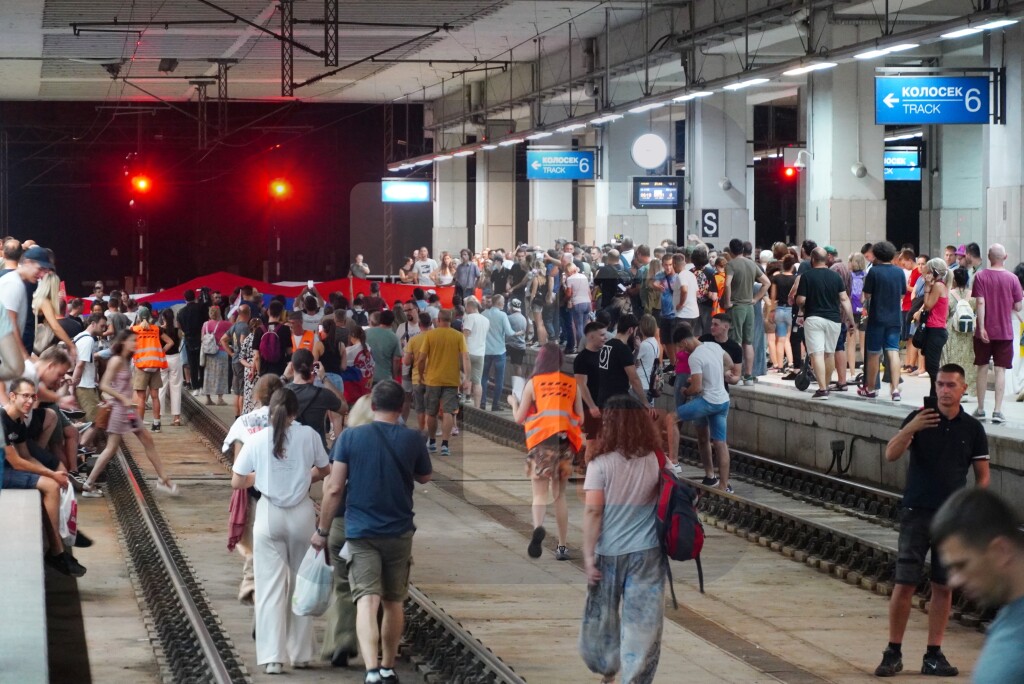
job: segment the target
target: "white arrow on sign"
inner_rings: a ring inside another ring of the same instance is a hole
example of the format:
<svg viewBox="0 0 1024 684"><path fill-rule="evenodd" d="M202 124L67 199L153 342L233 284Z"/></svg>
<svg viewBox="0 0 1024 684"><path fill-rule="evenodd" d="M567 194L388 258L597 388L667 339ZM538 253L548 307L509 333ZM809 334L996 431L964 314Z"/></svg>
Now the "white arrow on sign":
<svg viewBox="0 0 1024 684"><path fill-rule="evenodd" d="M531 165L534 170L537 170L541 168L542 164L538 161L535 160Z"/></svg>
<svg viewBox="0 0 1024 684"><path fill-rule="evenodd" d="M895 98L894 93L889 93L883 98L883 102L890 108L893 108L895 103L900 102L899 98Z"/></svg>

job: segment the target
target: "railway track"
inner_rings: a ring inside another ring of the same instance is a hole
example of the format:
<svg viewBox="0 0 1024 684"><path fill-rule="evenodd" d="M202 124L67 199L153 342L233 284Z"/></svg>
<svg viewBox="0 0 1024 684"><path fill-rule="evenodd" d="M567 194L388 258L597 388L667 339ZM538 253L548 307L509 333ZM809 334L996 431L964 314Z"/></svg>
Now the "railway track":
<svg viewBox="0 0 1024 684"><path fill-rule="evenodd" d="M774 499L791 499L843 515L841 525L825 516L802 515L779 505L732 494L692 481L701 492L698 507L704 521L848 583L882 595L889 595L892 591L896 560L896 544L873 541L870 528L895 528L898 522L901 497L896 493L735 450L730 450L735 478L765 492L785 495ZM463 410L463 423L467 429L503 445L524 450L523 428L503 415L466 406ZM958 591L954 595L952 618L969 627L981 627L994 617L993 612L979 608ZM695 440L684 437L681 441L680 455L685 463L699 464ZM927 576L918 587L916 605L925 610L930 596L930 585ZM852 533L846 518L866 523L864 534Z"/></svg>
<svg viewBox="0 0 1024 684"><path fill-rule="evenodd" d="M415 586L410 585L409 597L404 606L406 624L400 653L413 663L426 682L433 684L525 684L525 680L474 636ZM209 411L191 396L183 396L183 413L190 425L217 452L222 463L230 468L230 461L219 452L228 429L215 414Z"/></svg>

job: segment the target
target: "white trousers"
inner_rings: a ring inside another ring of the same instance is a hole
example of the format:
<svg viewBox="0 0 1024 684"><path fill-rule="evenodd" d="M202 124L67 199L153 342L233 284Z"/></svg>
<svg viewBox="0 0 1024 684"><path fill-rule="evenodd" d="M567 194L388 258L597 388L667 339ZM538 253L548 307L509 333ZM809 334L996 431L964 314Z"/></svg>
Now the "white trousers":
<svg viewBox="0 0 1024 684"><path fill-rule="evenodd" d="M258 501L253 528L255 591L256 646L257 664L309 662L313 660L313 617L298 617L291 612L291 601L297 571L308 547L310 538L315 530L315 515L312 501L308 498L295 507L285 509L274 506L264 497Z"/></svg>
<svg viewBox="0 0 1024 684"><path fill-rule="evenodd" d="M168 367L161 370L162 387L159 391L159 397L161 405L165 412L169 409L172 416L181 416L181 396L183 383L182 372L182 362L180 354L166 355ZM168 394L170 399L168 404Z"/></svg>

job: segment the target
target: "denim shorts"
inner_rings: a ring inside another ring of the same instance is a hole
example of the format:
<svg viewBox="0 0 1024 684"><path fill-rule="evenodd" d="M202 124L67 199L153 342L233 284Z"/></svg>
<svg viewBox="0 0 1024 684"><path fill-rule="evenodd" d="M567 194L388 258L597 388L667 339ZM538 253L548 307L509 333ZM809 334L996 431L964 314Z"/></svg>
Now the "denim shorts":
<svg viewBox="0 0 1024 684"><path fill-rule="evenodd" d="M869 319L865 336L865 348L868 353L880 353L883 351L898 351L900 340L900 325L893 326L873 325Z"/></svg>
<svg viewBox="0 0 1024 684"><path fill-rule="evenodd" d="M788 336L792 323L792 308L788 306L778 306L775 310L774 314L775 320L775 334L779 337L784 337Z"/></svg>
<svg viewBox="0 0 1024 684"><path fill-rule="evenodd" d="M930 581L943 585L948 584L948 574L941 562L936 547L932 544L929 527L936 511L928 509L905 508L901 511L897 560L894 580L896 584L915 585L919 584L922 578L926 555L930 550Z"/></svg>
<svg viewBox="0 0 1024 684"><path fill-rule="evenodd" d="M679 419L685 421L693 421L696 426L708 425L712 441L725 442L727 437L727 421L729 409L729 401L718 404L711 404L701 396L691 398L688 402L677 407L676 412Z"/></svg>

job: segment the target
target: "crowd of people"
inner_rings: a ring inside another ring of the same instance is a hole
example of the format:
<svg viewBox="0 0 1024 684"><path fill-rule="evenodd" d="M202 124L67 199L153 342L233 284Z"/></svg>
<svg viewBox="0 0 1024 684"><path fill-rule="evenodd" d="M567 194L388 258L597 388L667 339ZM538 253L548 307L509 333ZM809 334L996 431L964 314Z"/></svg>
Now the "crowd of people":
<svg viewBox="0 0 1024 684"><path fill-rule="evenodd" d="M6 436L4 488L38 488L46 515L47 564L65 575L86 573L59 536L60 491L72 486L84 497L102 497L105 468L128 432L139 438L157 474L157 490L177 495L150 434L161 432L163 409L180 425L182 391L223 406L230 394L236 418L223 445L233 456L230 545L244 557L238 599L254 606L258 664L270 675L314 660L312 620L290 610L299 565L311 545L333 566L333 595L320 657L340 667L360 653L369 683L398 681L394 670L411 567L414 483L430 481L433 456L450 457L463 404L510 413L524 428L533 524L526 555L542 557L547 506L554 506L557 561L572 559L566 486L574 474L582 477L585 502L579 553L590 585L580 636L582 660L606 681L653 682L660 651L666 565L654 516L663 461L678 474L679 426L692 422L704 471L701 484L731 493L727 428L731 387L752 384L772 370L794 381L799 368L813 368L817 400L856 384L861 397L876 398L879 381L891 383L890 399L899 402L901 374L929 376L934 403L911 413L885 453L892 462L909 453L905 515L900 526L900 559L890 611L890 640L877 673L885 677L902 669L902 642L911 600L932 548L930 631L923 667L930 674L956 674L940 649L953 588L959 585L991 602L1013 604L1001 616L1002 641L993 638L990 672L1008 673L1007 645L1024 622L1019 582L975 569L979 554L1002 558L1002 568L1019 567L1024 551L1019 531L995 524L978 536L974 527L1005 511L997 497L963 492L971 468L979 490L988 483L988 452L984 426L988 363L994 360L996 393L992 422L1001 422L1004 374L1014 351L1011 317L1021 310L1021 279L1003 268L1007 253L998 243L988 249L989 267L982 270L978 245L951 246L936 260L879 241L846 258L812 242L760 251L736 239L720 254L706 243L635 245L628 238L599 248L559 240L550 251L528 246L442 256L438 265L422 247L403 265L401 279L415 285L406 301L385 302L375 281L368 295L321 294L311 282L292 302L244 286L231 293L185 290L183 307L157 311L99 283L89 300L60 298L52 251L7 238L0 282L0 373L8 401L1 414ZM978 397L973 417L959 405L971 386ZM308 492L318 479L325 482L318 514ZM436 287L454 286L451 307L442 306ZM356 278L370 275L360 254L350 269ZM92 544L81 532L74 545Z"/></svg>

